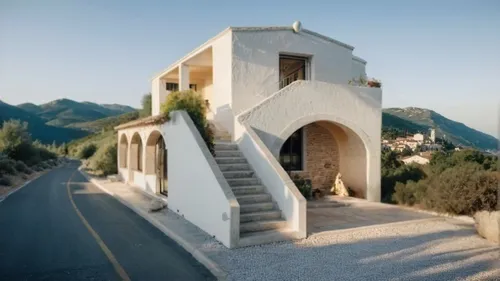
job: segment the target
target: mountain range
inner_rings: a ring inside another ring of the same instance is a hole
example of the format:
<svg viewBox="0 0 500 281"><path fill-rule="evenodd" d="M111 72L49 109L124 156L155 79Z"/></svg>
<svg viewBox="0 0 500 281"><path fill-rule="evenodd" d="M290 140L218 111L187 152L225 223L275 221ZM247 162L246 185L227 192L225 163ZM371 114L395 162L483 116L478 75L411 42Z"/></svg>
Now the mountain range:
<svg viewBox="0 0 500 281"><path fill-rule="evenodd" d="M94 130L89 130L85 125L79 126L79 124L87 124L85 123L126 114L130 114L134 115L137 110L129 106L114 104L98 104L90 102L79 102L68 99L59 99L44 104L36 105L32 103L25 103L15 106L0 101L0 126L5 120L16 119L28 123L28 129L34 139L38 139L43 143L50 143L54 142L58 143L68 142L75 139L81 138L89 134ZM101 122L96 124L108 124L109 122Z"/></svg>
<svg viewBox="0 0 500 281"><path fill-rule="evenodd" d="M68 99L58 99L45 104L37 105L30 103L19 104L17 107L31 113L36 115L42 119L45 120L47 125L62 127L79 122L86 122L135 111L137 110L129 106L114 104L99 104L88 102L78 102Z"/></svg>

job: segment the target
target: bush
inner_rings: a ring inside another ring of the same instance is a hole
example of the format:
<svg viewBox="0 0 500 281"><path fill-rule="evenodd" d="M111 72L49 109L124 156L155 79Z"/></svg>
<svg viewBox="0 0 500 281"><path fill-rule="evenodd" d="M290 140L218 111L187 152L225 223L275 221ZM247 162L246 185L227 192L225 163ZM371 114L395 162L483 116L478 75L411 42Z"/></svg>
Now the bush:
<svg viewBox="0 0 500 281"><path fill-rule="evenodd" d="M31 137L27 129L28 124L26 122L22 123L18 120L12 120L8 121L4 121L1 129L0 130L0 151L12 159L19 160L29 155L29 151L25 151L27 147L31 147Z"/></svg>
<svg viewBox="0 0 500 281"><path fill-rule="evenodd" d="M104 176L118 173L117 172L117 143L113 143L113 144L101 147L96 153L90 160L90 164L89 165L92 170L101 172Z"/></svg>
<svg viewBox="0 0 500 281"><path fill-rule="evenodd" d="M304 178L298 175L294 175L293 177L293 181L294 183L301 193L305 198L306 199L310 199L312 196L312 185L309 179L304 179Z"/></svg>
<svg viewBox="0 0 500 281"><path fill-rule="evenodd" d="M96 145L92 143L90 144L88 144L84 145L78 153L78 158L83 159L87 159L93 156L97 149Z"/></svg>
<svg viewBox="0 0 500 281"><path fill-rule="evenodd" d="M20 161L16 161L15 164L15 169L20 172L24 173L28 173L28 174L30 173L30 169L28 167L24 162Z"/></svg>
<svg viewBox="0 0 500 281"><path fill-rule="evenodd" d="M5 177L0 177L0 186L10 186L11 184L11 180Z"/></svg>
<svg viewBox="0 0 500 281"><path fill-rule="evenodd" d="M500 176L498 172L485 171L480 164L474 163L465 163L458 166L446 169L443 173L434 177L430 182L425 193L425 198L422 200L425 207L441 212L445 212L458 215L472 215L478 211L491 211L496 210L498 202L498 185Z"/></svg>
<svg viewBox="0 0 500 281"><path fill-rule="evenodd" d="M202 95L191 90L186 90L188 91L174 92L169 94L165 103L162 104L161 109L163 115L166 119L168 121L170 117L170 113L177 110L182 110L186 111L192 120L199 132L211 153L214 155L214 135L206 119L206 112L207 110L205 101L202 96Z"/></svg>
<svg viewBox="0 0 500 281"><path fill-rule="evenodd" d="M3 157L1 158L0 159L0 174L12 174L12 175L17 173L17 171L15 167L16 161L13 160L9 158Z"/></svg>
<svg viewBox="0 0 500 281"><path fill-rule="evenodd" d="M416 182L427 177L423 170L421 166L417 164L410 165L402 165L395 169L382 169L381 185L382 189L382 202L392 203L394 199L393 195L395 191L395 186L397 182L405 184L410 180Z"/></svg>

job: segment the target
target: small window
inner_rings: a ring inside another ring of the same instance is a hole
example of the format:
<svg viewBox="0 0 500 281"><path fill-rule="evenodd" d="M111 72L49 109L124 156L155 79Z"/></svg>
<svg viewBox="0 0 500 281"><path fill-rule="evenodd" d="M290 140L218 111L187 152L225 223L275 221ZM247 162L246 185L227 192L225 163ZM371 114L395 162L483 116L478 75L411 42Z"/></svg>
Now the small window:
<svg viewBox="0 0 500 281"><path fill-rule="evenodd" d="M196 91L197 91L197 85L195 84L190 84L189 87L191 90Z"/></svg>
<svg viewBox="0 0 500 281"><path fill-rule="evenodd" d="M169 91L178 91L179 87L178 88L178 83L166 83L166 90Z"/></svg>

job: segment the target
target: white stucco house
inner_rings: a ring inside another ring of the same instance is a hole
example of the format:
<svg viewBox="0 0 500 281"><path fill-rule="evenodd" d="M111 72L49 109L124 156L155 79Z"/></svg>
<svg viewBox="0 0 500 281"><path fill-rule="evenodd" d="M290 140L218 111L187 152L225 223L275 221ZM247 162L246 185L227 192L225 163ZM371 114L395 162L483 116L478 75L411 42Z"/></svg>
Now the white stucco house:
<svg viewBox="0 0 500 281"><path fill-rule="evenodd" d="M372 201L380 201L381 88L348 85L353 78L366 77L366 61L353 55L354 47L331 38L300 27L298 22L292 26L274 27L229 27L154 76L152 80L152 116L117 126L119 149L118 158L120 179L151 194L163 194L168 202L168 208L182 216L230 248L288 239L307 237L307 202L290 178L295 174L310 179L313 187L328 193L339 171L345 184L355 192L356 196ZM160 106L170 91L192 89L202 94L209 106L208 118L216 131L215 158L210 152L186 112L174 112L170 122L163 122L160 113Z"/></svg>

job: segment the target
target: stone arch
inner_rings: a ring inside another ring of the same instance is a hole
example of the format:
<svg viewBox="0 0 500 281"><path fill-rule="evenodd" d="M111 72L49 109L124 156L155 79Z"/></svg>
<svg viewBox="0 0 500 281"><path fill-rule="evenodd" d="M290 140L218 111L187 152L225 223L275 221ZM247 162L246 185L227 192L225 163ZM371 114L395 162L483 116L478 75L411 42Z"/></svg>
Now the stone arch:
<svg viewBox="0 0 500 281"><path fill-rule="evenodd" d="M341 172L344 183L354 191L356 197L364 198L368 198L369 174L368 170L370 153L369 148L369 139L365 133L355 125L333 115L327 114L314 114L316 115L305 116L291 122L278 136L271 146L271 152L279 159L281 147L293 133L303 128L305 142L303 155L305 168L301 171L293 172L291 174L297 174L309 178L315 188L319 188L324 192L328 193L333 183L337 173Z"/></svg>
<svg viewBox="0 0 500 281"><path fill-rule="evenodd" d="M129 165L132 170L141 171L143 171L143 145L141 137L139 133L135 132L132 137L131 139L130 146L130 165Z"/></svg>
<svg viewBox="0 0 500 281"><path fill-rule="evenodd" d="M123 133L120 138L119 145L118 153L119 161L119 168L127 168L128 156L128 146L129 146L127 137L125 133Z"/></svg>

